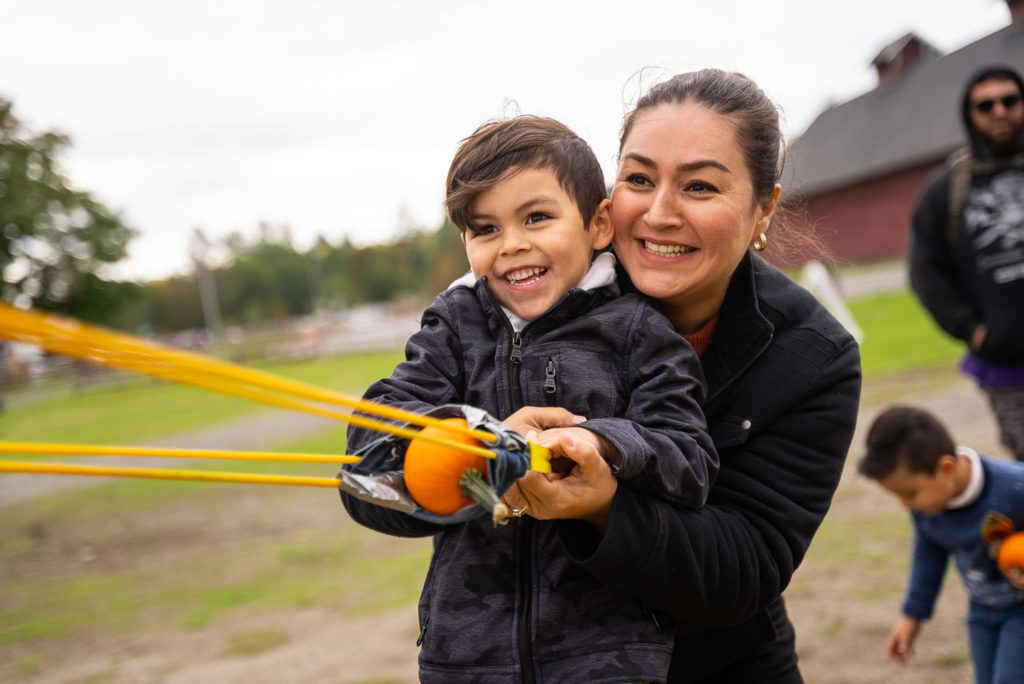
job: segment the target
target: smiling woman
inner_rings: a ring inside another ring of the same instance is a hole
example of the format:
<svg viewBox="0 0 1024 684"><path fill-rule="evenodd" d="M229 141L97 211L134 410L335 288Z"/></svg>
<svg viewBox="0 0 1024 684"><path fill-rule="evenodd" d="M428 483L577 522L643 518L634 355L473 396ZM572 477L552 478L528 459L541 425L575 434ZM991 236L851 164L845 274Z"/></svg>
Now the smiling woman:
<svg viewBox="0 0 1024 684"><path fill-rule="evenodd" d="M781 138L775 106L751 80L740 74L706 70L678 75L650 90L627 117L620 142L620 163L612 198L615 249L625 269L623 284L651 297L698 353L709 391L702 407L722 465L705 506L695 511L672 507L629 486L615 486L589 452L542 432L536 441L555 447L578 464L564 478L552 481L528 472L506 498L511 507L529 503L528 516L558 520L560 539L567 556L603 584L614 587L675 618L676 638L668 682L792 684L802 681L797 665L794 632L781 597L830 504L855 427L860 387L860 366L856 342L810 294L757 255L773 234L772 224L779 197ZM552 424L555 416L540 416L537 425Z"/></svg>
<svg viewBox="0 0 1024 684"><path fill-rule="evenodd" d="M700 104L660 105L634 119L622 146L613 207L616 253L639 290L658 299L681 333L694 333L720 309L732 273L750 244L768 231L779 195L779 186L761 189L765 196L756 195L737 137L736 122Z"/></svg>

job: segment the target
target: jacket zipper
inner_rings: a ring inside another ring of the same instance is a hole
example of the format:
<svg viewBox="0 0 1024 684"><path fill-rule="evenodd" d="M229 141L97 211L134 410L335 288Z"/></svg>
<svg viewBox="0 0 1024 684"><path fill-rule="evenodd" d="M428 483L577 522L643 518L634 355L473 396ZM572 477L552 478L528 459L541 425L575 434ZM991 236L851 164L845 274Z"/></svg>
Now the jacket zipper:
<svg viewBox="0 0 1024 684"><path fill-rule="evenodd" d="M518 610L519 620L517 633L518 641L518 652L522 674L522 682L532 684L537 680L533 664L532 644L530 638L530 628L532 595L531 550L530 541L531 526L528 518L519 519L520 528L517 541L520 562L519 571L522 599ZM519 376L522 363L522 334L516 330L512 336L509 360L510 390L510 401L513 412L522 407L523 401Z"/></svg>
<svg viewBox="0 0 1024 684"><path fill-rule="evenodd" d="M556 371L555 365L553 359L549 358L547 364L545 372L545 380L543 386L544 397L546 406L557 406L557 394Z"/></svg>
<svg viewBox="0 0 1024 684"><path fill-rule="evenodd" d="M525 517L520 520L520 532L518 541L519 553L521 562L519 568L520 581L522 589L522 599L519 609L518 640L518 649L521 666L523 684L534 684L536 680L536 674L534 669L530 625L532 617L532 575L531 571L532 559L530 540L532 536L532 520Z"/></svg>
<svg viewBox="0 0 1024 684"><path fill-rule="evenodd" d="M513 333L511 342L512 347L509 359L510 389L510 399L513 412L522 407L522 398L519 373L522 362L522 337L519 331Z"/></svg>
<svg viewBox="0 0 1024 684"><path fill-rule="evenodd" d="M430 618L429 613L425 618L421 627L420 632L415 644L418 648L421 646L425 638L426 632L429 625Z"/></svg>

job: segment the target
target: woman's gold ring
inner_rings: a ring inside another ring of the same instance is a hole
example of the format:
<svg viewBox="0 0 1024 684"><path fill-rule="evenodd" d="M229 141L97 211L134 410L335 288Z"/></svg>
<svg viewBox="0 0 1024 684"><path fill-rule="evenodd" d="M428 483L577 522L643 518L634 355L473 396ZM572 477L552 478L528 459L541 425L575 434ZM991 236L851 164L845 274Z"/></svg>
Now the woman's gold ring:
<svg viewBox="0 0 1024 684"><path fill-rule="evenodd" d="M519 508L512 508L512 515L517 518L522 516L525 511L529 508L529 503L525 503L523 507Z"/></svg>

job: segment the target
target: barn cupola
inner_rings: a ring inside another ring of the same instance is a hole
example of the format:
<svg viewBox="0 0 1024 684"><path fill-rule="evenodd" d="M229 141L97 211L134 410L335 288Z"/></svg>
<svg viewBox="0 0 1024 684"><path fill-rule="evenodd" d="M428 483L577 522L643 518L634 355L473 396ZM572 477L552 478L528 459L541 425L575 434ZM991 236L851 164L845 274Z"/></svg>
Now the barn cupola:
<svg viewBox="0 0 1024 684"><path fill-rule="evenodd" d="M878 75L878 87L885 87L900 80L911 69L919 62L940 57L941 53L933 46L912 33L909 33L885 46L872 61ZM1015 3L1024 7L1024 0L1015 0Z"/></svg>

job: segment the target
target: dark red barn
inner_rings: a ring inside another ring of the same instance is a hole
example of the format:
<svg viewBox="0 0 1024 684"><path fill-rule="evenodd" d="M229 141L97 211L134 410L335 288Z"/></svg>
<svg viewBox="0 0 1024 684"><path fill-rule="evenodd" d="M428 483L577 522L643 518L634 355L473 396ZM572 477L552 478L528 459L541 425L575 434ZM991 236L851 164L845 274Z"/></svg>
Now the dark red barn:
<svg viewBox="0 0 1024 684"><path fill-rule="evenodd" d="M1010 25L945 56L911 33L885 47L872 62L878 71L879 84L873 91L824 111L790 146L783 180L787 196L803 201L805 213L839 263L901 258L906 256L911 212L924 180L955 150L966 143L958 111L963 87L974 70L989 63L1006 63L1024 73L1024 0L1007 0L1012 18Z"/></svg>

